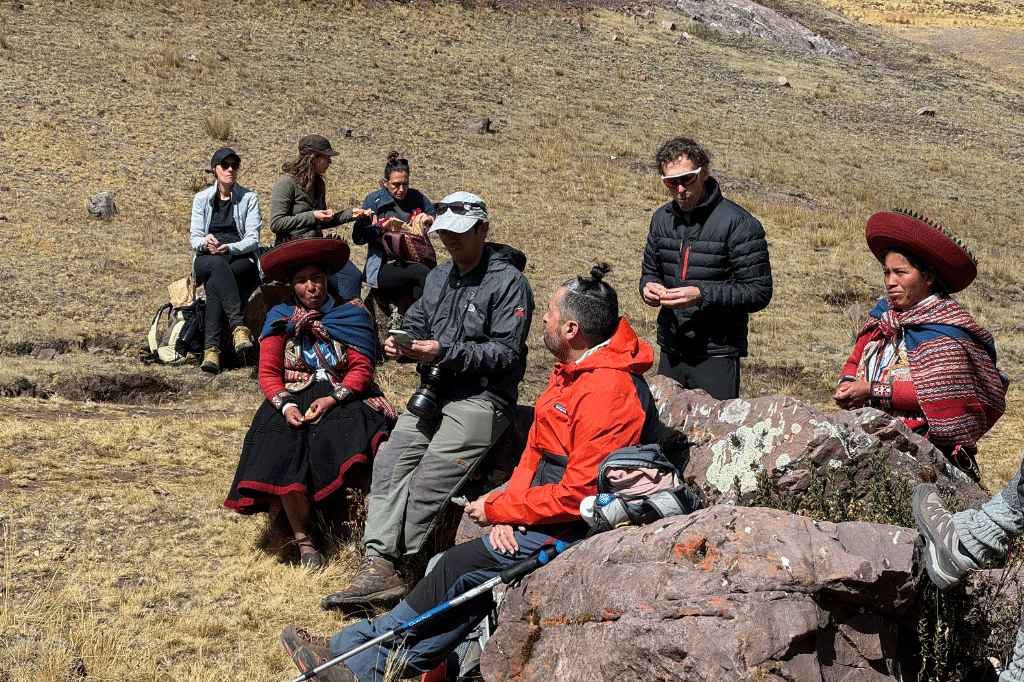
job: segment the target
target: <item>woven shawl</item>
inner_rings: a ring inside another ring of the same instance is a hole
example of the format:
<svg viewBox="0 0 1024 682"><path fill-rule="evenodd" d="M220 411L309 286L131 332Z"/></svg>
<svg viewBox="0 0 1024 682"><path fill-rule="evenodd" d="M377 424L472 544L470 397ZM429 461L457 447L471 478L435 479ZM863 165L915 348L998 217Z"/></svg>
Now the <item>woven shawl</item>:
<svg viewBox="0 0 1024 682"><path fill-rule="evenodd" d="M996 352L992 335L976 323L972 316L951 299L941 299L907 311L894 311L886 300L882 300L871 312L860 334L877 338L884 335L892 337L901 328L904 334L912 379L917 397L928 423L928 439L947 453L960 444L972 454L976 453L978 439L991 428L1005 410L1005 395L1009 379L996 368Z"/></svg>

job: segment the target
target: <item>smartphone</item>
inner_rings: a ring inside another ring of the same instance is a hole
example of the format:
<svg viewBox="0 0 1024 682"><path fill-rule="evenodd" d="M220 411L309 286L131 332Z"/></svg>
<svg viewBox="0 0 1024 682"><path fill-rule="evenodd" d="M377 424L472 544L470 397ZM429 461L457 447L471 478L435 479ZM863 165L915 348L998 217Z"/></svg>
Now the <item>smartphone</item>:
<svg viewBox="0 0 1024 682"><path fill-rule="evenodd" d="M391 329L388 334L393 338L396 345L405 346L411 346L412 340L408 334L404 331L399 329Z"/></svg>

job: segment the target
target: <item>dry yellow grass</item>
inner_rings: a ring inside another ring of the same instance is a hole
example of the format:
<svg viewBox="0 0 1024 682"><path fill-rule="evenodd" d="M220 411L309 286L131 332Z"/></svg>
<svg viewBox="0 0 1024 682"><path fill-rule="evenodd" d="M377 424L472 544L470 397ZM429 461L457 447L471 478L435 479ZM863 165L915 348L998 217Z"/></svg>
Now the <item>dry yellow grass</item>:
<svg viewBox="0 0 1024 682"><path fill-rule="evenodd" d="M854 24L827 8L792 0L772 3L874 60L850 65L692 27L685 18L660 9L650 22L603 10L566 12L391 4L368 11L358 4L112 0L34 2L0 6L0 92L6 108L0 124L0 284L0 392L35 391L51 398L0 398L0 577L0 679L56 681L78 656L93 680L284 680L293 672L275 637L291 621L328 633L345 621L318 609L318 599L345 581L355 555L343 548L323 575L312 575L259 548L266 522L232 515L221 507L250 418L262 398L250 367L207 378L194 367L144 368L134 359L153 310L166 299L165 285L188 271L187 228L191 202L221 131L243 158L242 183L260 192L266 207L272 182L302 134L321 132L343 153L327 177L333 207L355 206L374 187L389 149L397 149L413 163L413 184L435 200L455 189L475 190L489 202L495 237L529 254L528 275L542 307L558 283L601 259L613 262L624 313L647 340L654 340L655 315L634 293L650 210L669 198L650 164L654 149L666 138L686 132L706 141L727 194L761 218L769 235L776 285L772 306L754 317L742 391L749 396L784 391L831 410L828 394L853 341L847 302L860 299L864 315L882 289L880 270L863 245L863 220L877 210L901 205L925 212L961 235L981 259L980 277L960 299L996 336L1003 367L1015 379L1024 376L1024 338L1018 330L1023 246L1015 233L1021 211L1019 81L980 51L969 61L908 42L892 32ZM1008 479L1020 461L1022 397L1015 383L1007 414L982 444L982 466L993 487ZM127 383L141 373L162 383L142 406L113 406L68 399L86 383ZM532 402L544 385L550 364L535 321L522 403ZM107 223L86 217L87 196L115 189L121 214ZM400 405L415 385L416 378L385 366L378 380ZM1016 14L980 7L961 21L1001 21ZM495 134L471 135L465 124L484 115L494 119ZM666 18L696 36L688 48L659 24ZM62 351L52 362L32 359L46 346ZM938 110L934 119L914 115L926 104ZM775 87L784 74L793 88Z"/></svg>

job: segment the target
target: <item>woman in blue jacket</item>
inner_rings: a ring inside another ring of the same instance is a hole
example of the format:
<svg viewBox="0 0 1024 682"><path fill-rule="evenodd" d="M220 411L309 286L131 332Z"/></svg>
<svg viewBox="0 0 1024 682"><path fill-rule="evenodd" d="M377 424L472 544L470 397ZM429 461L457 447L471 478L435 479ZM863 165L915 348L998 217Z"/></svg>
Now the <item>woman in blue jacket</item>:
<svg viewBox="0 0 1024 682"><path fill-rule="evenodd" d="M193 273L196 284L205 286L206 295L205 324L205 350L201 369L214 374L220 370L220 341L222 320L226 319L232 331L234 350L238 353L254 348L252 336L244 324L242 314L243 303L259 285L258 250L262 221L257 194L235 183L241 162L239 155L227 146L215 151L211 161L211 170L216 179L215 185L195 195L191 217L190 246L194 252Z"/></svg>
<svg viewBox="0 0 1024 682"><path fill-rule="evenodd" d="M363 202L362 208L374 211L373 219L359 219L354 223L352 237L356 245L368 244L364 280L390 300L404 293L408 294L415 302L422 294L425 281L430 268L422 263L407 263L388 258L381 240L384 233L379 224L388 218L394 217L411 224L418 215L425 214L430 218L428 226L436 215L434 206L426 196L418 190L410 188L410 168L407 160L398 158L398 152L391 152L386 163L380 189L368 195Z"/></svg>

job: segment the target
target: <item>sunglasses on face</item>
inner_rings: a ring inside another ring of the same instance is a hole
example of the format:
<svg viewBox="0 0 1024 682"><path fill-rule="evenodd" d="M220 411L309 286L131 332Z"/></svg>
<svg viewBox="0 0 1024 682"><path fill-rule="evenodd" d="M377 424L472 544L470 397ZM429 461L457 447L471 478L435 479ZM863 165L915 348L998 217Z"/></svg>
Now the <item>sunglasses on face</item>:
<svg viewBox="0 0 1024 682"><path fill-rule="evenodd" d="M218 164L221 168L227 169L238 170L240 166L240 162L238 161L229 162L223 161Z"/></svg>
<svg viewBox="0 0 1024 682"><path fill-rule="evenodd" d="M449 203L441 202L435 203L435 210L439 215L444 213L449 210L458 215L463 215L475 208L483 210L484 204L477 202L465 202L459 201Z"/></svg>
<svg viewBox="0 0 1024 682"><path fill-rule="evenodd" d="M672 190L680 187L689 187L697 180L702 169L702 166L696 169L682 174L671 176L662 176L663 183Z"/></svg>

